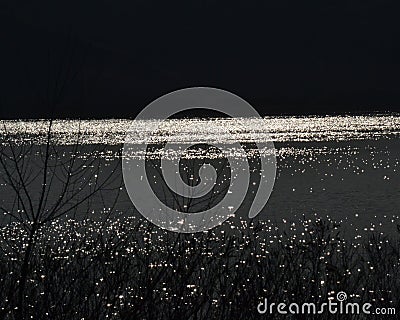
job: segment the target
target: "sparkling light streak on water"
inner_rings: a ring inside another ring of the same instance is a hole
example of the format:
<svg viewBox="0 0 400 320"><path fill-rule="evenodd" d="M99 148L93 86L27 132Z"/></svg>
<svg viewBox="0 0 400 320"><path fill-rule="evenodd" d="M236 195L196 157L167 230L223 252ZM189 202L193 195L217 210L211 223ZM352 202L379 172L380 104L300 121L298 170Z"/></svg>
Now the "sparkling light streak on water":
<svg viewBox="0 0 400 320"><path fill-rule="evenodd" d="M169 142L192 143L217 141L221 143L228 143L238 141L247 141L251 137L256 137L256 141L265 141L267 131L275 142L302 141L334 141L372 139L377 139L383 137L398 137L400 133L400 114L387 115L338 116L278 117L266 117L262 119L172 119L165 122L162 126L162 137L168 136ZM82 144L94 144L99 143L111 145L117 145L123 143L126 132L133 120L113 119L109 120L54 120L52 131L59 144L74 144L77 131L83 134ZM49 121L40 120L26 121L10 121L2 120L0 124L0 137L7 135L19 142L29 142L33 141L44 143ZM138 142L148 126L146 122L156 120L145 120L138 131ZM221 126L229 128L230 134L222 134Z"/></svg>

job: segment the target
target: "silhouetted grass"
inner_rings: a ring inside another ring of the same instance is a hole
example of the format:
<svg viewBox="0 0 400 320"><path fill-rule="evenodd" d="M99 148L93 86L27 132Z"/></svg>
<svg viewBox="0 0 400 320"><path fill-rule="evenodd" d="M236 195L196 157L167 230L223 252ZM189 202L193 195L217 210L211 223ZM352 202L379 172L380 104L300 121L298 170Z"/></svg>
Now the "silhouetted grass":
<svg viewBox="0 0 400 320"><path fill-rule="evenodd" d="M295 233L259 222L240 227L232 227L231 231L214 230L204 233L190 235L165 232L144 221L130 218L102 223L88 220L80 221L54 221L40 231L31 259L22 312L24 319L250 319L262 318L257 312L257 304L265 298L272 302L308 302L323 303L340 291L345 291L352 302L370 302L375 307L399 307L400 285L399 267L400 255L398 239L389 239L373 233L357 244L346 240L340 233L340 226L331 220L302 220ZM16 319L16 289L19 280L25 244L29 236L18 223L1 228L0 283L0 296L1 318ZM328 313L319 315L317 319L333 319L334 315ZM276 314L268 317L281 318ZM347 317L341 314L340 319Z"/></svg>

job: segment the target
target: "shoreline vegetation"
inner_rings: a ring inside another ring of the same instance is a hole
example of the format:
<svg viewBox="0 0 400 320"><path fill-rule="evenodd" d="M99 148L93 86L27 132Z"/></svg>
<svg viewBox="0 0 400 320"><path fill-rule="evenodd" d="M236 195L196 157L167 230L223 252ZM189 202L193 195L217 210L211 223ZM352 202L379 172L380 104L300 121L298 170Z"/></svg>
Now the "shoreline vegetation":
<svg viewBox="0 0 400 320"><path fill-rule="evenodd" d="M55 221L38 231L35 246L31 255L24 294L23 309L18 312L25 319L229 319L258 319L257 304L266 297L270 301L322 304L342 290L348 293L349 302L369 302L375 307L400 307L400 246L399 237L385 237L373 231L356 244L342 237L340 225L331 220L309 219L305 217L295 234L290 235L276 227L257 222L225 232L218 229L191 235L166 232L141 219L111 219L101 222L90 220L75 221L71 220ZM18 293L15 289L20 279L21 257L29 235L21 224L15 223L0 229L0 268L1 272L0 315L2 319L16 319ZM314 316L319 319L332 319L332 314ZM357 319L357 315L346 315L350 319ZM279 319L279 313L270 317Z"/></svg>

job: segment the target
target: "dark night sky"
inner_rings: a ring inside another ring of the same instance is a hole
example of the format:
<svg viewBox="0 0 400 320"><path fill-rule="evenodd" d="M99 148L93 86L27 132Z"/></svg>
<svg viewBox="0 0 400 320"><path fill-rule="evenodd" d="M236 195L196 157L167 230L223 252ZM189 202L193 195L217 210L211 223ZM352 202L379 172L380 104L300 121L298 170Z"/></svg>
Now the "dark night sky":
<svg viewBox="0 0 400 320"><path fill-rule="evenodd" d="M315 1L282 0L268 1L190 1L94 1L60 0L28 1L2 0L0 7L0 118L25 118L66 117L73 118L132 117L148 103L161 95L177 89L193 86L211 86L228 90L248 100L261 114L286 114L333 113L377 111L400 111L400 25L398 1L379 0Z"/></svg>

